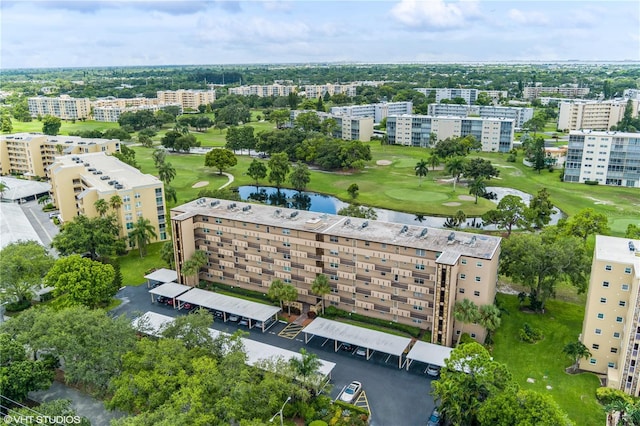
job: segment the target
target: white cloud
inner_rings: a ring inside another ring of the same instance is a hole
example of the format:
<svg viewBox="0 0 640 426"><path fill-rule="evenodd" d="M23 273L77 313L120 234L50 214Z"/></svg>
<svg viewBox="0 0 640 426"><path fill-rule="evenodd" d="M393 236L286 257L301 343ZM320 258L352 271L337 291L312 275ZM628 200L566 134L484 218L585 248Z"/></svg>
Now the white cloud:
<svg viewBox="0 0 640 426"><path fill-rule="evenodd" d="M546 15L540 12L532 11L527 11L525 12L518 9L510 9L508 12L508 18L517 24L545 26L549 24L549 20Z"/></svg>
<svg viewBox="0 0 640 426"><path fill-rule="evenodd" d="M431 0L427 1L415 0L402 0L391 9L391 15L399 22L412 28L421 28L441 30L451 29L463 27L466 23L468 18L475 17L479 15L478 5L476 1L461 1L448 3L443 0Z"/></svg>

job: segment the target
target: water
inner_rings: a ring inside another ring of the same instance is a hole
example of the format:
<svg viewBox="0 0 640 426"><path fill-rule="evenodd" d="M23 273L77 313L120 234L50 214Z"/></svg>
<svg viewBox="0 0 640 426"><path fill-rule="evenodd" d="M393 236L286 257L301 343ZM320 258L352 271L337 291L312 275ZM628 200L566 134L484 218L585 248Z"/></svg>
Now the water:
<svg viewBox="0 0 640 426"><path fill-rule="evenodd" d="M279 206L321 213L336 214L338 210L348 206L348 204L332 196L306 191L300 193L291 189L279 189L271 187L239 186L238 191L242 200L260 202L268 205ZM419 215L384 209L374 208L378 220L413 225L421 224L428 227L443 228L447 218L434 216ZM531 195L515 189L499 187L486 187L487 191L494 192L498 198L492 201L496 203L506 195L519 195L527 205L532 197ZM461 227L480 227L481 220L470 218ZM563 215L559 211L552 216L551 224L555 224ZM494 225L482 227L488 230L496 230Z"/></svg>

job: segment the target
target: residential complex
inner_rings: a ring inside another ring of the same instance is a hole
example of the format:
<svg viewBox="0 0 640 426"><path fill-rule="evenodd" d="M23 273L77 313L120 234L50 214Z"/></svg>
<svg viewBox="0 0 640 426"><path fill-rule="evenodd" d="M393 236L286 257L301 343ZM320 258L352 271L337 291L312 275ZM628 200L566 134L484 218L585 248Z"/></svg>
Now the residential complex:
<svg viewBox="0 0 640 426"><path fill-rule="evenodd" d="M515 126L513 120L497 118L453 117L434 117L426 115L403 115L399 116L388 116L387 121L387 135L389 143L393 144L426 147L430 146L431 134L435 134L438 141L448 138L461 137L472 135L482 144L482 151L491 152L509 152L512 148Z"/></svg>
<svg viewBox="0 0 640 426"><path fill-rule="evenodd" d="M216 99L216 95L214 90L184 90L171 91L157 91L157 97L161 105L181 105L182 109L189 110L193 110L197 111L199 106L213 103Z"/></svg>
<svg viewBox="0 0 640 426"><path fill-rule="evenodd" d="M605 131L616 125L623 119L625 111L627 107L627 100L611 100L607 101L564 101L559 103L558 129L565 131L585 129ZM638 114L638 100L631 100L633 110L631 115L635 118Z"/></svg>
<svg viewBox="0 0 640 426"><path fill-rule="evenodd" d="M0 136L0 175L12 174L21 175L28 177L45 177L47 167L53 163L60 156L73 154L103 152L109 154L120 151L120 141L115 139L91 139L72 136L51 136L35 133L20 133Z"/></svg>
<svg viewBox="0 0 640 426"><path fill-rule="evenodd" d="M640 240L635 240L597 235L596 239L581 340L591 353L589 358L580 360L580 369L606 376L607 386L621 390L633 396L640 396L640 354Z"/></svg>
<svg viewBox="0 0 640 426"><path fill-rule="evenodd" d="M295 85L272 84L270 85L250 85L228 88L228 93L243 96L249 96L254 95L260 97L268 97L275 96L273 97L287 96L291 93L295 93L297 88Z"/></svg>
<svg viewBox="0 0 640 426"><path fill-rule="evenodd" d="M142 173L138 170L103 152L89 154L69 155L57 158L48 169L54 203L58 207L62 221L71 221L77 214L96 218L99 214L94 206L96 201L103 198L108 204L113 196L118 195L121 199L123 205L114 211L122 230L122 236L126 236L133 228L136 221L141 217L149 220L157 235L152 241L167 240L167 235L163 188L163 183L156 177Z"/></svg>
<svg viewBox="0 0 640 426"><path fill-rule="evenodd" d="M562 96L560 97L577 98L581 98L586 96L590 93L590 88L580 87L576 85L565 85L567 86L555 87L535 86L523 87L523 98L529 100L533 100L539 97L543 94L554 94Z"/></svg>
<svg viewBox="0 0 640 426"><path fill-rule="evenodd" d="M330 118L336 120L336 127L332 134L334 138L346 140L358 140L364 142L370 141L373 134L373 130L374 124L373 117L367 116L353 117L315 111L305 110L292 110L290 113L290 120L292 124L298 116L303 113L313 112L320 118L321 122Z"/></svg>
<svg viewBox="0 0 640 426"><path fill-rule="evenodd" d="M515 128L520 129L523 127L524 123L533 118L534 108L495 106L466 105L450 104L439 104L429 104L428 109L428 115L435 116L457 116L462 117L475 116L483 118L497 118L510 119L514 120Z"/></svg>
<svg viewBox="0 0 640 426"><path fill-rule="evenodd" d="M350 117L373 117L375 123L380 123L382 120L390 115L394 115L411 114L413 111L413 105L411 101L404 101L402 102L387 102L372 104L333 107L330 109L330 113L336 115L342 115Z"/></svg>
<svg viewBox="0 0 640 426"><path fill-rule="evenodd" d="M440 103L443 99L451 100L455 98L460 98L464 99L465 103L469 105L474 105L477 99L478 94L482 90L474 89L450 88L416 88L415 90L423 94L428 97L432 92L435 92L435 97L436 103Z"/></svg>
<svg viewBox="0 0 640 426"><path fill-rule="evenodd" d="M640 100L640 89L625 89L623 92L623 98L625 99L629 99Z"/></svg>
<svg viewBox="0 0 640 426"><path fill-rule="evenodd" d="M309 98L317 98L328 94L331 96L338 94L343 94L349 97L356 96L357 87L362 86L378 86L385 83L381 81L361 81L344 84L333 84L329 83L321 85L301 84L298 85L290 84L250 85L228 88L228 93L243 96L249 96L254 95L259 97L282 96L287 96L291 93L296 93L301 96Z"/></svg>
<svg viewBox="0 0 640 426"><path fill-rule="evenodd" d="M58 97L45 97L41 96L28 98L28 105L30 116L35 117L49 115L57 117L66 120L76 120L89 118L91 110L91 104L89 98L72 98L67 95L62 95Z"/></svg>
<svg viewBox="0 0 640 426"><path fill-rule="evenodd" d="M218 282L266 293L274 279L297 287L299 302L316 305L321 299L310 291L316 275L325 274L332 290L324 298L326 303L350 312L416 326L432 332L431 342L451 346L462 329L482 342L486 332L478 325L455 323L452 309L456 301L467 298L479 305L494 303L500 250L500 238L426 227L369 220L206 198L202 198L171 209L171 218L176 266L181 284L189 282L194 278L183 275L182 267L197 249L208 253L208 263L199 272L199 280Z"/></svg>
<svg viewBox="0 0 640 426"><path fill-rule="evenodd" d="M564 182L577 182L596 181L600 184L631 187L640 187L640 133L600 132L588 131L570 131L564 178Z"/></svg>

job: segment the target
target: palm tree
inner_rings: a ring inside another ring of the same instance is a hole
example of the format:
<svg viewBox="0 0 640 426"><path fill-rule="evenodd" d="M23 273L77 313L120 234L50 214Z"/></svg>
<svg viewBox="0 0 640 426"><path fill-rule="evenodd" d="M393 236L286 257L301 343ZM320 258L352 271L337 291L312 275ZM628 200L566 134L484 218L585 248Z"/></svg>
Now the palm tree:
<svg viewBox="0 0 640 426"><path fill-rule="evenodd" d="M45 194L37 199L39 205L45 205L50 202L51 198L49 194Z"/></svg>
<svg viewBox="0 0 640 426"><path fill-rule="evenodd" d="M0 179L0 200L4 199L3 198L4 192L8 189L10 189L8 185L7 185L2 181Z"/></svg>
<svg viewBox="0 0 640 426"><path fill-rule="evenodd" d="M171 201L172 201L177 204L177 194L176 189L170 186L165 186L164 189L165 195L165 199L167 203Z"/></svg>
<svg viewBox="0 0 640 426"><path fill-rule="evenodd" d="M282 292L284 285L282 281L278 280L271 281L269 288L267 296L274 301L278 301L282 310L283 304Z"/></svg>
<svg viewBox="0 0 640 426"><path fill-rule="evenodd" d="M324 295L331 293L331 288L328 282L326 275L322 274L318 274L312 283L311 292L321 297L322 299L322 314L324 315L325 304L324 303Z"/></svg>
<svg viewBox="0 0 640 426"><path fill-rule="evenodd" d="M94 202L94 206L97 212L100 216L100 217L104 217L107 212L109 208L109 204L106 200L101 198L102 199L99 199Z"/></svg>
<svg viewBox="0 0 640 426"><path fill-rule="evenodd" d="M456 156L449 159L446 163L445 169L447 173L451 174L454 179L453 184L454 192L455 190L455 186L459 179L460 175L464 172L465 168L465 164L466 162L465 158L460 156Z"/></svg>
<svg viewBox="0 0 640 426"><path fill-rule="evenodd" d="M291 303L292 302L296 301L298 297L298 293L297 288L290 284L286 284L282 286L281 294L281 298L283 302L287 302L288 310L288 315L290 315L290 311Z"/></svg>
<svg viewBox="0 0 640 426"><path fill-rule="evenodd" d="M419 186L421 186L422 180L423 177L427 175L428 171L428 166L427 162L423 159L421 159L416 165L414 169L417 176L419 176Z"/></svg>
<svg viewBox="0 0 640 426"><path fill-rule="evenodd" d="M308 385L309 379L318 376L320 366L322 365L316 354L309 352L304 348L300 348L300 358L296 357L290 358L289 362L297 376L301 378L301 382L305 387L309 387ZM317 391L314 385L312 390Z"/></svg>
<svg viewBox="0 0 640 426"><path fill-rule="evenodd" d="M163 149L155 149L152 154L153 161L156 168L160 168L158 167L163 163L164 163L166 156L166 151Z"/></svg>
<svg viewBox="0 0 640 426"><path fill-rule="evenodd" d="M184 262L181 269L181 273L186 276L194 276L196 279L196 285L198 280L197 280L200 269L208 263L208 256L206 252L200 250L196 250L193 254L188 260Z"/></svg>
<svg viewBox="0 0 640 426"><path fill-rule="evenodd" d="M479 314L478 307L474 302L466 298L461 301L455 303L453 310L455 320L464 323L473 323L478 320ZM459 344L462 334L463 334L461 329L460 332L457 344Z"/></svg>
<svg viewBox="0 0 640 426"><path fill-rule="evenodd" d="M572 371L574 372L577 370L580 359L584 358L588 358L592 355L588 348L581 342L578 340L567 343L564 347L563 352L571 358L574 362L572 366Z"/></svg>
<svg viewBox="0 0 640 426"><path fill-rule="evenodd" d="M120 208L123 204L122 198L118 195L117 194L112 196L109 200L109 206L117 213L119 213Z"/></svg>
<svg viewBox="0 0 640 426"><path fill-rule="evenodd" d="M435 170L436 167L439 166L440 162L440 159L435 153L431 155L428 160L428 164L432 167L432 170Z"/></svg>
<svg viewBox="0 0 640 426"><path fill-rule="evenodd" d="M129 235L129 239L135 243L138 247L140 253L140 257L143 258L146 253L146 246L150 243L152 238L157 238L157 235L155 231L155 227L151 224L150 220L143 217L139 217L137 221L133 226L133 230Z"/></svg>
<svg viewBox="0 0 640 426"><path fill-rule="evenodd" d="M485 341L486 343L491 344L492 342L492 333L501 325L500 310L495 304L489 304L480 306L478 312L478 321L481 326L487 330L487 335Z"/></svg>
<svg viewBox="0 0 640 426"><path fill-rule="evenodd" d="M158 167L159 178L165 185L169 185L171 181L175 178L176 174L176 170L171 163L162 162Z"/></svg>
<svg viewBox="0 0 640 426"><path fill-rule="evenodd" d="M486 182L484 178L480 176L474 179L469 185L469 193L475 196L475 205L478 201L478 196L484 196L486 189Z"/></svg>

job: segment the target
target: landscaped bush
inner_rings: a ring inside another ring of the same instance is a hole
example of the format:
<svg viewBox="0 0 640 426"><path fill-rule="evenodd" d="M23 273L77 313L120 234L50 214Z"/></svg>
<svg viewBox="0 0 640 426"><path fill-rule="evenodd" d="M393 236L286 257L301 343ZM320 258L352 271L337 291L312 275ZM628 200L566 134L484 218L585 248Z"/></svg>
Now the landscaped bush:
<svg viewBox="0 0 640 426"><path fill-rule="evenodd" d="M607 387L601 387L596 390L596 398L601 404L606 405L613 403L617 401L622 401L626 403L633 403L634 399L629 395L618 389L611 388Z"/></svg>
<svg viewBox="0 0 640 426"><path fill-rule="evenodd" d="M6 311L9 312L18 312L26 309L30 307L32 303L28 300L21 300L21 301L10 303L6 305Z"/></svg>
<svg viewBox="0 0 640 426"><path fill-rule="evenodd" d="M523 328L519 330L520 339L525 342L530 343L535 343L543 338L542 331L539 329L531 327L528 323L524 323Z"/></svg>
<svg viewBox="0 0 640 426"><path fill-rule="evenodd" d="M339 309L333 306L330 306L325 309L324 317L329 319L342 318L350 319L356 321L396 330L406 333L413 337L418 337L421 331L419 328L412 326L381 319L367 317L362 315L347 312Z"/></svg>
<svg viewBox="0 0 640 426"><path fill-rule="evenodd" d="M327 422L326 422L323 420L315 420L310 423L309 422L309 426L328 426Z"/></svg>
<svg viewBox="0 0 640 426"><path fill-rule="evenodd" d="M583 182L587 185L597 185L600 183L597 181L586 180Z"/></svg>
<svg viewBox="0 0 640 426"><path fill-rule="evenodd" d="M515 163L516 161L516 155L512 154L510 154L507 158L507 160L505 161Z"/></svg>
<svg viewBox="0 0 640 426"><path fill-rule="evenodd" d="M461 345L472 342L476 342L476 340L472 338L469 334L470 333L463 333L461 337L460 338L460 345Z"/></svg>

